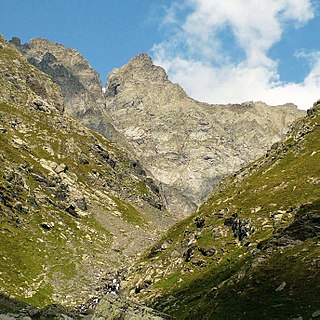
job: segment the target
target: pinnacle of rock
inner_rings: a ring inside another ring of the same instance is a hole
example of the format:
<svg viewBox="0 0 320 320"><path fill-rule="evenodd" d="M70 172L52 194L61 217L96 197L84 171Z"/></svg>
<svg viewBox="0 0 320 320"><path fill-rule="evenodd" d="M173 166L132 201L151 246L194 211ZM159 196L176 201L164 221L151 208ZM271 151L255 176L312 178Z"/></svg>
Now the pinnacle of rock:
<svg viewBox="0 0 320 320"><path fill-rule="evenodd" d="M76 50L67 48L60 44L51 42L45 39L38 38L32 39L29 43L22 45L14 37L11 41L28 59L33 64L45 73L49 74L56 83L61 87L64 97L66 112L76 117L82 117L87 111L93 107L103 107L104 103L102 89L102 85L97 72L95 72L83 56Z"/></svg>
<svg viewBox="0 0 320 320"><path fill-rule="evenodd" d="M291 122L304 114L292 105L270 107L262 102L224 105L212 105L199 102L188 97L180 86L169 81L163 68L153 65L149 56L142 54L130 60L128 64L114 70L109 74L106 86L106 99L107 109L113 119L116 129L122 133L128 140L146 168L162 183L169 206L171 210L178 213L189 212L202 202L209 193L225 176L261 155L275 142L282 138Z"/></svg>
<svg viewBox="0 0 320 320"><path fill-rule="evenodd" d="M109 74L107 82L106 91L106 97L112 97L119 92L122 88L120 88L120 82L122 83L124 79L132 79L132 81L144 81L148 83L157 83L161 84L167 82L168 78L165 70L161 67L154 65L150 56L144 53L131 59L125 66L120 69L115 69Z"/></svg>
<svg viewBox="0 0 320 320"><path fill-rule="evenodd" d="M26 44L22 45L20 39L14 37L10 42L27 58L29 62L45 73L49 75L55 83L59 85L61 89L66 113L70 114L79 120L88 127L100 133L110 140L126 145L126 141L114 128L111 120L105 109L105 101L102 90L102 84L99 75L90 65L80 52L73 49L68 48L61 44L51 42L46 39L38 38L33 39Z"/></svg>

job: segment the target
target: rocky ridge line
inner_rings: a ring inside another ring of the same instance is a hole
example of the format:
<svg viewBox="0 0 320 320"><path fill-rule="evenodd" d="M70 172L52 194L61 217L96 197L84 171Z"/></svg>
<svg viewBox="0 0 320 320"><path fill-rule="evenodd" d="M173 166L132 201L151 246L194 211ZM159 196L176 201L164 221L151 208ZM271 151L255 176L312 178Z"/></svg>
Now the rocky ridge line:
<svg viewBox="0 0 320 320"><path fill-rule="evenodd" d="M79 52L44 39L34 39L23 46L17 38L13 38L11 42L37 67L50 75L61 88L67 112L77 117L82 123L122 146L139 157L141 163L161 184L160 191L167 207L178 216L184 216L195 210L222 178L259 156L271 145L282 137L290 123L303 114L292 105L272 108L262 103L245 103L241 105L211 105L199 102L189 98L180 86L170 82L164 70L160 67L155 66L148 55L142 54L134 58L126 65L111 72L106 85L105 101L102 92L101 82L97 74Z"/></svg>
<svg viewBox="0 0 320 320"><path fill-rule="evenodd" d="M284 135L293 121L305 114L292 104L271 107L261 102L249 102L240 104L214 105L199 102L188 97L180 86L171 82L163 68L154 65L150 57L146 54L141 54L119 69L115 69L109 74L106 86L106 104L108 112L111 116L116 129L126 137L144 166L161 182L167 204L171 211L181 215L190 213L197 208L222 178L260 156L274 143L280 140Z"/></svg>
<svg viewBox="0 0 320 320"><path fill-rule="evenodd" d="M25 44L21 44L21 40L17 37L13 37L10 41L27 59L33 65L43 72L49 75L52 79L61 89L63 99L65 108L65 112L77 119L89 128L101 134L111 141L117 141L119 145L126 145L126 140L115 130L111 120L105 109L105 101L102 89L102 84L99 75L90 65L80 52L57 43L51 42L45 39L37 38L33 39Z"/></svg>

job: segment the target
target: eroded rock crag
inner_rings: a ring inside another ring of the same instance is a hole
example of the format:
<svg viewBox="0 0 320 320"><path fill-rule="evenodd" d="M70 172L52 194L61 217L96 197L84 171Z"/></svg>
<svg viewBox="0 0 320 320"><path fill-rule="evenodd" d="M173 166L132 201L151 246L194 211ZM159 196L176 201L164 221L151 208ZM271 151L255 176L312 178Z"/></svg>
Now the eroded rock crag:
<svg viewBox="0 0 320 320"><path fill-rule="evenodd" d="M74 116L87 126L128 149L140 159L142 166L161 182L160 191L168 208L177 215L183 216L195 210L212 190L223 178L264 153L271 145L281 139L292 122L304 114L291 104L273 107L260 102L255 103L251 102L235 105L212 105L196 101L188 97L180 86L169 81L163 68L155 66L148 55L142 54L134 58L126 65L111 72L107 80L105 98L102 92L102 85L99 77L82 55L77 51L44 39L34 39L22 46L18 37L10 40L32 64L52 77L53 81L61 87L66 112Z"/></svg>
<svg viewBox="0 0 320 320"><path fill-rule="evenodd" d="M171 83L163 68L154 65L150 57L144 53L134 58L126 65L119 69L115 69L109 74L106 86L106 103L107 109L114 122L116 129L124 135L132 146L143 164L162 184L167 204L173 213L188 213L196 208L219 182L222 178L261 155L274 143L281 139L293 121L305 113L292 104L271 107L261 102L251 102L239 104L215 105L204 103L191 99L178 84Z"/></svg>
<svg viewBox="0 0 320 320"><path fill-rule="evenodd" d="M51 42L45 39L37 38L33 39L25 44L21 44L20 38L14 37L10 42L26 57L29 62L42 71L50 76L52 79L61 89L63 99L65 108L65 112L79 120L85 125L91 129L100 133L110 140L119 142L121 144L125 144L125 140L114 128L108 115L105 110L105 103L102 88L102 84L99 75L90 65L80 52L57 43Z"/></svg>

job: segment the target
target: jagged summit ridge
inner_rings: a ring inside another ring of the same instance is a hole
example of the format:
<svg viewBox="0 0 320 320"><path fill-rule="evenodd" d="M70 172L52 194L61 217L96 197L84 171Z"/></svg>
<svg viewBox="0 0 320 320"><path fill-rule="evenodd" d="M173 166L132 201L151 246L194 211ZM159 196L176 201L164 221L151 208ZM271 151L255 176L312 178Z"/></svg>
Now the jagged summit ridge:
<svg viewBox="0 0 320 320"><path fill-rule="evenodd" d="M213 105L199 102L190 98L179 85L172 83L168 78L163 68L153 65L149 56L142 54L130 60L128 64L114 70L109 74L106 86L106 107L112 118L115 126L128 140L144 165L158 180L162 182L168 204L172 211L182 213L190 212L196 208L223 177L264 153L267 148L283 137L290 123L305 113L290 105L272 107L260 102L251 102L243 104Z"/></svg>
<svg viewBox="0 0 320 320"><path fill-rule="evenodd" d="M262 103L248 103L240 105L212 105L196 101L190 98L180 86L171 82L163 68L154 65L150 57L146 54L139 55L130 60L128 64L110 73L106 84L105 101L102 95L102 85L97 75L79 52L43 39L34 39L22 46L18 40L12 41L30 62L49 75L61 87L67 112L73 115L90 128L119 143L137 155L144 166L162 183L161 191L169 208L178 214L185 214L193 211L223 177L261 154L273 143L280 139L291 122L302 114L293 107L282 107L272 108Z"/></svg>
<svg viewBox="0 0 320 320"><path fill-rule="evenodd" d="M141 81L146 81L152 83L161 83L169 81L167 75L165 71L162 67L154 65L150 56L145 53L143 53L136 56L129 61L128 64L120 68L112 70L108 76L106 90L105 95L108 99L108 97L113 97L121 91L121 82L123 81L123 77L130 78L134 81L134 79L138 79ZM123 70L124 76L119 77L119 75Z"/></svg>
<svg viewBox="0 0 320 320"><path fill-rule="evenodd" d="M89 109L94 107L98 108L103 106L104 102L102 90L102 85L98 73L92 68L84 57L77 51L66 47L60 44L51 42L45 39L39 38L32 39L26 44L22 45L18 38L14 38L10 41L17 47L19 51L25 55L30 62L44 72L50 75L55 82L59 84L63 92L65 99L65 108L68 113L77 117L82 116Z"/></svg>
<svg viewBox="0 0 320 320"><path fill-rule="evenodd" d="M119 142L119 144L126 145L125 139L115 130L111 120L105 109L105 101L102 90L102 84L99 75L90 65L80 52L76 50L68 48L61 44L51 42L45 39L37 38L33 39L28 43L22 45L19 38L14 37L10 42L27 58L29 62L45 73L49 75L52 79L61 89L65 107L65 111L79 120L88 127L100 133L110 140Z"/></svg>
<svg viewBox="0 0 320 320"><path fill-rule="evenodd" d="M148 80L153 81L164 81L168 80L168 77L165 71L162 67L154 65L152 59L148 54L144 53L142 53L132 58L128 63L129 66L130 64L130 70L135 73L135 77L146 76Z"/></svg>

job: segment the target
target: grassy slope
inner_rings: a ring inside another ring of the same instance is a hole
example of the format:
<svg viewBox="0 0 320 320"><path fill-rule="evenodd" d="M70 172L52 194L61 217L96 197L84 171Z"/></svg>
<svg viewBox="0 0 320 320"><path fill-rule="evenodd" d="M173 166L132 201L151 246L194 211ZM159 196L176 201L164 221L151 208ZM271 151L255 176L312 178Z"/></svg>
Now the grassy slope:
<svg viewBox="0 0 320 320"><path fill-rule="evenodd" d="M302 210L301 205L310 203L306 210L314 211L319 226L320 172L320 131L319 127L320 117L319 112L314 116L302 120L286 141L263 158L243 169L234 177L227 179L194 215L171 228L165 238L147 252L139 265L135 270L134 276L129 276L129 289L151 279L154 283L139 294L140 299L144 299L154 307L182 319L285 319L297 316L309 317L319 307L318 303L320 283L319 268L319 241L314 233L302 241L289 239L289 244L282 244L284 238L280 230L286 230ZM248 219L255 231L241 241L235 238L231 229L225 225L226 219L236 213L242 219ZM211 256L202 254L207 249L215 249L215 254ZM283 291L275 291L282 282L287 283ZM196 219L202 219L204 226L197 226ZM192 251L191 257L186 261L186 253ZM271 240L277 238L279 243Z"/></svg>
<svg viewBox="0 0 320 320"><path fill-rule="evenodd" d="M111 156L118 161L115 171L94 152L93 143L97 143L93 136L79 135L76 130L77 122L71 122L71 131L65 138L61 132L50 127L51 118L60 117L55 115L42 115L41 121L26 120L23 112L14 106L0 105L0 112L3 124L10 123L10 119L19 119L33 127L28 137L8 127L8 133L0 135L2 173L0 177L0 240L1 244L0 253L0 286L3 291L32 304L42 306L54 301L54 295L58 293L57 300L64 300L63 295L76 294L77 289L69 285L76 279L81 279L82 284L88 285L91 279L86 275L88 267L93 269L89 273L99 273L102 268L97 268L97 264L102 266L106 263L105 270L116 268L120 265L107 251L111 248L112 237L109 231L102 227L93 214L91 204L98 203L99 208L109 214L115 211L119 212L124 224L131 224L133 228L137 225L145 229L148 221L146 216L124 200L117 188L128 189L133 197L138 198L142 182L137 179L132 173L120 178L119 173L130 172L130 162L121 159L122 154L104 140L103 147L111 153L116 151L120 154ZM63 183L39 164L39 158L66 164L71 178L75 172L78 182L71 186L81 192L87 200L88 206L87 217L75 218L64 210L68 202L59 200L56 191ZM23 147L13 145L11 140L17 137L24 140L28 146L25 151ZM112 191L102 185L105 180L111 181L117 187ZM55 227L47 231L41 226L41 222L54 223ZM81 153L67 151L72 138L72 148L81 146ZM92 197L98 189L109 198ZM90 164L80 164L79 157L86 155ZM102 182L93 177L93 170L103 178ZM53 156L45 150L53 149ZM37 177L42 177L43 182L39 182Z"/></svg>
<svg viewBox="0 0 320 320"><path fill-rule="evenodd" d="M50 78L30 65L0 37L0 184L0 293L6 294L35 306L43 306L55 302L72 305L82 302L91 297L94 288L106 272L111 272L119 267L126 259L113 250L114 237L105 222L115 221L128 230L140 230L141 234L148 232L156 237L158 232L154 222L143 208L150 208L146 198L156 201L160 198L146 183L144 175L137 171L135 161L124 152L98 134L92 132L74 120L61 114L36 110L33 101L42 100L28 85L28 74L39 80L39 85L46 82L52 90L56 90ZM85 200L87 208L76 210L85 216L77 216L66 209L78 199ZM63 173L58 174L46 167L41 161L67 165ZM165 213L151 208L151 212L160 219ZM40 225L44 223L53 225L50 229ZM104 223L97 218L97 209Z"/></svg>

